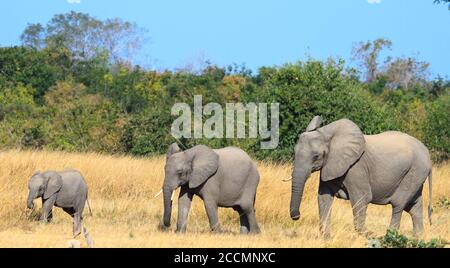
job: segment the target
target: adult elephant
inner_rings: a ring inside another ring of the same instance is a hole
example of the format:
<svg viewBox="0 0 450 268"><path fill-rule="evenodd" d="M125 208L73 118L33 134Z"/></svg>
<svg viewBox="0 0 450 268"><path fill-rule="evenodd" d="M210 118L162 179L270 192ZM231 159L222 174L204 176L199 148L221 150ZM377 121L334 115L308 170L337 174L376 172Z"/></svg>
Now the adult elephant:
<svg viewBox="0 0 450 268"><path fill-rule="evenodd" d="M188 214L193 196L197 195L203 200L212 232L220 232L220 227L218 220L218 207L231 207L239 213L240 217L241 233L258 233L259 229L256 219L254 205L259 178L259 174L255 165L248 155L241 149L233 147L214 150L204 145L198 145L182 152L175 142L168 149L165 168L165 177L162 190L164 201L164 208L163 223L165 227L170 227L172 204L172 194L179 186L181 188L178 200L178 209L177 232L186 232Z"/></svg>
<svg viewBox="0 0 450 268"><path fill-rule="evenodd" d="M428 216L431 222L432 163L427 148L418 140L402 132L390 131L375 135L364 135L356 124L347 119L338 120L321 128L321 116L317 116L312 119L304 133L300 134L295 150L294 168L292 175L292 192L290 206L290 215L293 220L298 220L300 216L299 209L306 180L312 172L320 171L320 179L318 195L320 222L320 229L327 238L330 234L329 223L331 208L334 197L350 200L353 210L355 229L361 233L365 232L366 211L369 203L383 205L392 204L392 216L389 228L399 229L402 211L407 211L412 217L414 233L419 233L423 231L422 212L422 191L425 180L429 177L429 199Z"/></svg>

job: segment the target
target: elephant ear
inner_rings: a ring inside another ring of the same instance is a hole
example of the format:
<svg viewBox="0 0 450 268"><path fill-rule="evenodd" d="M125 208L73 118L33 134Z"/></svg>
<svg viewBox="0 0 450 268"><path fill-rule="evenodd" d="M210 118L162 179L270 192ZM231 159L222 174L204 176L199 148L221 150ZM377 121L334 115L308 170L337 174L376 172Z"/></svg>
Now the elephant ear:
<svg viewBox="0 0 450 268"><path fill-rule="evenodd" d="M189 176L189 188L195 188L199 186L216 173L219 165L219 156L213 150L208 147L204 145L198 145L186 151L186 153L191 160L191 167L192 169Z"/></svg>
<svg viewBox="0 0 450 268"><path fill-rule="evenodd" d="M62 178L58 173L54 172L48 172L44 174L44 176L47 180L47 185L46 189L44 193L44 199L47 199L56 193L61 189L62 185Z"/></svg>
<svg viewBox="0 0 450 268"><path fill-rule="evenodd" d="M166 156L166 160L172 155L181 151L181 150L178 145L177 143L173 143L169 146Z"/></svg>
<svg viewBox="0 0 450 268"><path fill-rule="evenodd" d="M306 132L314 131L315 130L321 126L322 121L321 116L315 116L310 122L307 127L306 130Z"/></svg>
<svg viewBox="0 0 450 268"><path fill-rule="evenodd" d="M362 155L365 149L365 142L364 135L356 124L347 119L341 119L319 129L320 132L324 134L329 141L329 150L325 164L322 168L321 173L321 179L324 181L328 181L343 176L347 171Z"/></svg>

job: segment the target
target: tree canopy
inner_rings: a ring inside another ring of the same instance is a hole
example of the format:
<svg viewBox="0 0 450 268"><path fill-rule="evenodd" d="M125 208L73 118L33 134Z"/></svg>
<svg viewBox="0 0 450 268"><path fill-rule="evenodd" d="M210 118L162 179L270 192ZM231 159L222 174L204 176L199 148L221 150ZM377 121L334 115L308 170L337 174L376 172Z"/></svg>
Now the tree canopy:
<svg viewBox="0 0 450 268"><path fill-rule="evenodd" d="M74 58L84 60L88 60L96 57L100 54L106 52L111 62L115 63L120 62L132 62L134 54L138 51L146 40L146 30L133 23L117 19L98 20L88 14L71 11L70 13L56 15L44 26L39 23L35 24L29 24L25 29L20 37L23 46L34 48L40 50L44 48L58 49L65 48L69 50Z"/></svg>

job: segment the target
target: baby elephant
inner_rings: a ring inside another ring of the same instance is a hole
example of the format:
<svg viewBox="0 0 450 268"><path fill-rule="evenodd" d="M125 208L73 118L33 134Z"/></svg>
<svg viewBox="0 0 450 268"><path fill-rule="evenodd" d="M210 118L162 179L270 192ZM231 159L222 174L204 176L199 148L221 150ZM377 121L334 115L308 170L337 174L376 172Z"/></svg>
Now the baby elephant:
<svg viewBox="0 0 450 268"><path fill-rule="evenodd" d="M177 188L181 187L178 203L178 211L177 232L182 232L186 230L187 219L193 196L197 195L203 200L211 229L216 232L220 231L218 220L218 207L227 207L232 208L238 212L240 217L241 233L259 233L259 228L256 220L254 207L256 192L259 181L259 175L256 166L248 155L239 148L230 147L214 150L202 144L182 152L175 142L169 147L165 168L165 177L162 191L164 198L164 210L163 223L165 227L169 227L170 223L172 204L172 194Z"/></svg>
<svg viewBox="0 0 450 268"><path fill-rule="evenodd" d="M88 187L83 177L78 171L72 170L66 170L61 172L49 171L43 173L37 172L31 177L28 184L29 192L27 203L28 209L34 209L33 199L42 198L42 203L43 211L40 220L43 221L51 221L53 216L52 211L53 206L61 207L66 212L72 216L73 220L73 234L75 238L81 233L82 221L82 215L85 204L87 200L88 192ZM87 231L84 227L84 234L87 240Z"/></svg>

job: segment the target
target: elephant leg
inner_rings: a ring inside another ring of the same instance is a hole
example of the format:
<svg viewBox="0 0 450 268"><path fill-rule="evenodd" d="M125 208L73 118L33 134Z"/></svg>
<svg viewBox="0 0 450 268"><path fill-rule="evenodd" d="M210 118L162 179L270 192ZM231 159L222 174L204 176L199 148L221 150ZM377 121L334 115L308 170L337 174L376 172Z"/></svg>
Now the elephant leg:
<svg viewBox="0 0 450 268"><path fill-rule="evenodd" d="M423 209L422 196L419 196L415 201L408 205L405 209L405 211L409 213L412 219L413 225L413 231L415 235L419 235L422 234L424 228L423 223L423 218L422 213Z"/></svg>
<svg viewBox="0 0 450 268"><path fill-rule="evenodd" d="M246 216L246 219L248 223L249 233L253 234L257 234L260 233L260 229L257 223L255 212L255 210L253 206L253 204L248 204L244 206L241 206L243 213L242 215ZM245 218L243 218L244 222L245 224ZM241 227L242 229L242 225L241 223Z"/></svg>
<svg viewBox="0 0 450 268"><path fill-rule="evenodd" d="M186 230L188 215L191 206L193 195L193 194L188 191L188 187L182 187L179 195L178 202L178 215L176 232L185 232Z"/></svg>
<svg viewBox="0 0 450 268"><path fill-rule="evenodd" d="M250 227L247 215L240 206L235 208L234 209L238 212L240 219L240 234L248 234L250 230Z"/></svg>
<svg viewBox="0 0 450 268"><path fill-rule="evenodd" d="M49 198L45 200L42 200L42 213L40 217L41 222L42 221L49 222L52 220L53 216L52 211L54 204L56 200L56 195L54 195Z"/></svg>
<svg viewBox="0 0 450 268"><path fill-rule="evenodd" d="M204 203L206 212L209 220L210 227L213 232L221 232L220 223L219 225L218 218L218 207L216 202L211 200L205 199L204 198Z"/></svg>
<svg viewBox="0 0 450 268"><path fill-rule="evenodd" d="M53 211L51 208L48 214L47 220L48 222L52 222L53 218Z"/></svg>
<svg viewBox="0 0 450 268"><path fill-rule="evenodd" d="M240 214L240 234L248 234L250 230L250 227L248 217L246 214Z"/></svg>
<svg viewBox="0 0 450 268"><path fill-rule="evenodd" d="M78 211L74 213L73 220L73 237L75 238L79 235L81 234L82 228L82 217L80 212Z"/></svg>
<svg viewBox="0 0 450 268"><path fill-rule="evenodd" d="M260 233L260 229L257 223L256 218L255 212L254 208L250 208L247 214L247 218L249 223L250 229L250 233L252 234L256 234Z"/></svg>
<svg viewBox="0 0 450 268"><path fill-rule="evenodd" d="M318 200L319 211L320 223L320 230L322 234L326 239L330 238L330 227L331 209L334 198L334 193L330 187L325 183L321 181L319 185Z"/></svg>
<svg viewBox="0 0 450 268"><path fill-rule="evenodd" d="M401 218L403 210L403 209L398 206L393 206L392 211L392 213L391 220L389 228L392 229L398 230L400 226Z"/></svg>
<svg viewBox="0 0 450 268"><path fill-rule="evenodd" d="M88 247L93 248L94 244L93 240L90 235L88 231L84 226L83 228L83 234L86 240Z"/></svg>
<svg viewBox="0 0 450 268"><path fill-rule="evenodd" d="M74 238L81 234L81 231L83 231L83 234L86 240L88 247L92 248L93 246L93 241L87 229L88 228L82 227L82 222L83 218L82 218L81 214L77 213L76 212L74 208L63 208L64 211L70 215L73 219L73 232ZM77 235L76 232L76 228L79 228L79 232ZM75 221L79 220L79 224ZM78 220L77 218L78 216L79 218ZM79 216L76 215L81 215Z"/></svg>
<svg viewBox="0 0 450 268"><path fill-rule="evenodd" d="M355 230L360 234L367 234L367 231L365 226L366 216L368 205L368 203L364 196L360 196L355 198L350 198L354 218L354 222Z"/></svg>

